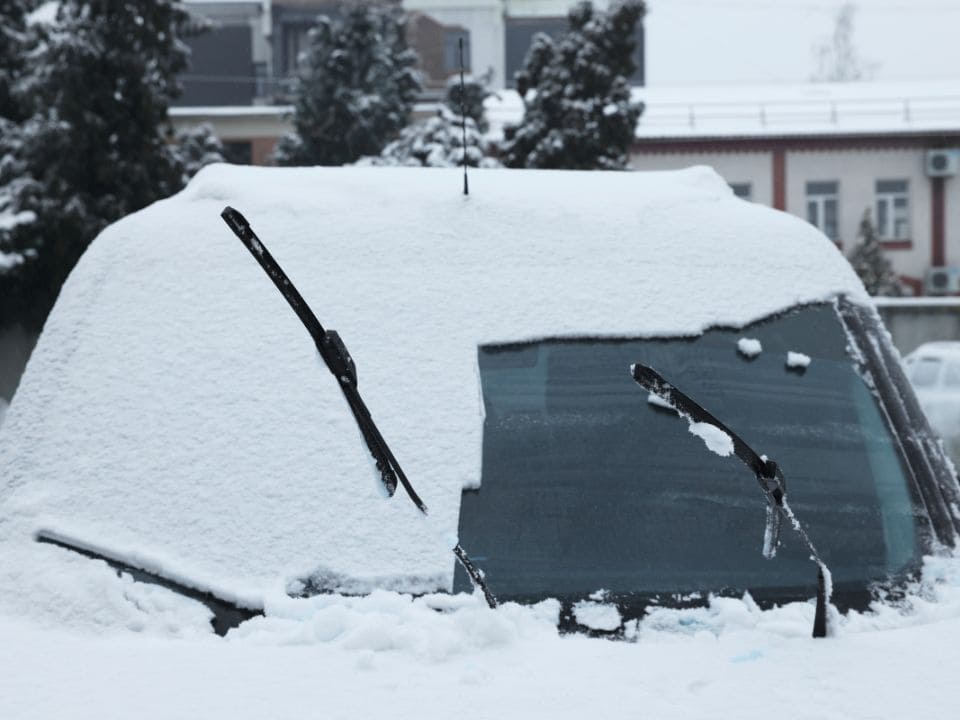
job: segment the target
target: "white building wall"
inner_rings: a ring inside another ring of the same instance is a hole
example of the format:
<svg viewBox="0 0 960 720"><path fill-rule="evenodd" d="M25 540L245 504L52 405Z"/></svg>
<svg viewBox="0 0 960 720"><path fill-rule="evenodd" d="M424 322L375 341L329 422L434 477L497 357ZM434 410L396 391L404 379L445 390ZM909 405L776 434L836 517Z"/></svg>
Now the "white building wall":
<svg viewBox="0 0 960 720"><path fill-rule="evenodd" d="M755 152L733 153L712 152L708 153L689 153L634 154L631 159L631 167L635 170L666 170L682 168L697 165L707 165L712 167L729 183L751 183L751 200L766 205L772 205L772 158L770 152Z"/></svg>
<svg viewBox="0 0 960 720"><path fill-rule="evenodd" d="M844 252L849 254L856 244L858 227L865 209L875 207L875 182L882 179L905 179L909 181L911 240L910 248L893 245L886 248L886 253L898 274L922 280L932 261L932 207L931 180L925 176L925 149L918 147L902 149L871 149L853 150L835 149L786 151L786 210L806 220L806 182L833 179L839 182L839 238ZM723 152L719 151L658 153L649 151L633 153L630 166L637 170L656 170L675 169L696 165L712 166L730 183L751 182L753 201L773 206L773 152L769 150L744 152ZM946 180L946 259L948 264L960 266L960 177Z"/></svg>
<svg viewBox="0 0 960 720"><path fill-rule="evenodd" d="M450 0L403 0L403 8L410 11L416 10L426 13L442 24L464 27L470 32L471 71L476 75L481 75L489 69L493 69L492 87L503 88L505 83L505 30L503 8L500 0L463 0L455 3Z"/></svg>
<svg viewBox="0 0 960 720"><path fill-rule="evenodd" d="M806 217L806 182L837 180L839 184L839 239L845 253L849 254L856 244L858 227L866 209L873 211L875 200L875 182L882 179L905 179L909 181L911 247L907 249L887 248L886 253L899 274L921 279L931 263L931 184L924 172L925 151L918 148L883 150L878 149L803 151L788 152L786 160L786 210L801 217Z"/></svg>
<svg viewBox="0 0 960 720"><path fill-rule="evenodd" d="M945 180L945 225L946 260L949 265L960 266L960 175Z"/></svg>
<svg viewBox="0 0 960 720"><path fill-rule="evenodd" d="M267 138L278 139L293 129L290 115L292 108L288 106L269 106L265 107L224 108L220 107L198 108L172 108L170 112L171 123L177 132L190 129L201 124L211 124L214 134L222 141L244 141L256 138Z"/></svg>

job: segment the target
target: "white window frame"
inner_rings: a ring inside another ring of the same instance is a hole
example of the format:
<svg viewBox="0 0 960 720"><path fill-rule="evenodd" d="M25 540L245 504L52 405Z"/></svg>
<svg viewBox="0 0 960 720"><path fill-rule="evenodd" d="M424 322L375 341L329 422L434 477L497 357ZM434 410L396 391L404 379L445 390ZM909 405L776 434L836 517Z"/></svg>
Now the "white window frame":
<svg viewBox="0 0 960 720"><path fill-rule="evenodd" d="M819 180L817 181L807 181L805 188L806 194L806 216L808 221L819 229L833 241L840 241L840 180ZM827 203L833 201L835 224L834 231L831 235L825 225L825 212ZM810 185L827 183L835 184L835 190L831 193L810 193ZM816 208L816 218L812 218L810 210L812 203Z"/></svg>
<svg viewBox="0 0 960 720"><path fill-rule="evenodd" d="M911 241L911 211L910 182L907 178L877 180L875 184L875 200L874 213L877 237L882 241ZM898 232L898 221L896 214L895 202L899 199L905 200L905 208L902 229ZM880 183L895 182L904 184L905 189L894 191L887 190L880 191ZM881 205L885 208L886 223L881 226Z"/></svg>

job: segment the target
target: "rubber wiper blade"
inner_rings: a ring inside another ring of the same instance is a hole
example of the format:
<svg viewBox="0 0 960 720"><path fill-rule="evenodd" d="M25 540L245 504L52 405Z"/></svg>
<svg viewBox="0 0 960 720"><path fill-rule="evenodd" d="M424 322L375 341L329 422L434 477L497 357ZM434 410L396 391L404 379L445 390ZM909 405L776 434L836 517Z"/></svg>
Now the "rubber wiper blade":
<svg viewBox="0 0 960 720"><path fill-rule="evenodd" d="M820 557L808 534L787 503L785 478L779 466L772 460L757 453L736 433L699 404L677 388L655 370L641 363L631 365L632 378L648 391L666 401L679 413L693 422L710 424L728 435L732 441L735 455L754 473L766 500L767 520L764 535L763 555L769 559L774 558L779 541L780 528L784 519L788 520L809 551L811 559L818 567L816 608L813 631L813 637L826 637L827 578L831 576L829 570Z"/></svg>
<svg viewBox="0 0 960 720"><path fill-rule="evenodd" d="M638 362L631 369L634 380L650 392L664 400L679 412L694 422L710 424L723 431L732 440L735 456L743 462L755 475L768 503L767 522L764 537L763 555L769 559L775 556L779 541L782 514L775 509L781 508L786 493L785 478L775 462L759 455L733 431L704 408L670 383L655 370Z"/></svg>
<svg viewBox="0 0 960 720"><path fill-rule="evenodd" d="M359 393L356 366L339 335L334 331L325 329L297 289L277 262L253 231L245 217L238 211L228 206L222 211L221 216L263 269L306 328L314 342L317 350L327 367L334 376L347 402L380 474L380 479L388 495L392 496L396 490L398 479L416 506L423 512L427 512L426 505L416 493L390 452Z"/></svg>
<svg viewBox="0 0 960 720"><path fill-rule="evenodd" d="M118 576L126 573L135 581L158 586L206 606L213 615L210 622L215 633L220 636L225 636L230 629L237 627L244 621L263 615L263 610L244 607L209 592L196 589L174 579L165 576L154 570L147 570L102 550L79 544L60 535L41 530L34 536L37 542L58 547L94 560L100 560L116 571Z"/></svg>
<svg viewBox="0 0 960 720"><path fill-rule="evenodd" d="M220 215L266 273L294 311L309 333L329 370L335 377L367 446L374 459L383 484L389 496L393 496L398 480L411 500L424 516L428 512L427 507L414 489L380 432L359 393L356 366L339 335L334 331L325 329L292 282L255 233L246 218L237 210L227 206ZM483 573L470 559L458 542L452 551L475 587L481 590L488 605L494 609L497 605L496 600L486 584Z"/></svg>

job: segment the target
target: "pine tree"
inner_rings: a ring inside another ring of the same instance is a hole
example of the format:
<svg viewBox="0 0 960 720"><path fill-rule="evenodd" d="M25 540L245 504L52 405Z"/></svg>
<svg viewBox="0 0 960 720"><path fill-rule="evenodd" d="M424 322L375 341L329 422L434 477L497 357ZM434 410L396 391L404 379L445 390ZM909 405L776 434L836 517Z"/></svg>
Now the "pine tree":
<svg viewBox="0 0 960 720"><path fill-rule="evenodd" d="M167 109L178 92L177 75L186 68L188 51L180 39L188 29L189 17L176 0L61 0L53 26L37 29L42 36L32 57L32 73L23 79L22 96L29 101L25 120L18 127L20 144L14 153L20 180L15 209L35 218L14 227L8 240L24 258L14 283L0 275L0 324L15 318L41 325L65 278L87 245L107 224L180 188L182 171L166 139Z"/></svg>
<svg viewBox="0 0 960 720"><path fill-rule="evenodd" d="M379 156L363 158L357 163L367 165L389 165L447 167L463 165L464 159L464 122L460 110L460 78L452 78L448 85L446 97L434 116L408 126L402 130L400 136L386 146ZM487 126L484 114L483 100L490 94L485 80L464 76L464 113L466 117L466 164L475 167L500 167L501 163L493 155L494 145L482 135Z"/></svg>
<svg viewBox="0 0 960 720"><path fill-rule="evenodd" d="M15 96L14 88L24 68L26 51L29 44L26 16L32 4L29 0L4 0L0 5L0 121L16 122L22 119L22 111L21 104Z"/></svg>
<svg viewBox="0 0 960 720"><path fill-rule="evenodd" d="M645 12L643 0L617 0L604 12L596 11L590 2L582 2L571 9L568 16L569 31L556 42L544 34L536 35L526 58L524 69L516 74L517 88L525 103L524 118L518 126L506 127L502 150L505 164L511 167L580 169L625 169L642 105L631 100L628 80L636 68L633 62L635 26Z"/></svg>
<svg viewBox="0 0 960 720"><path fill-rule="evenodd" d="M901 288L896 275L889 260L884 254L872 223L870 209L865 212L858 231L858 243L849 259L855 271L860 278L869 294L873 296L900 296Z"/></svg>
<svg viewBox="0 0 960 720"><path fill-rule="evenodd" d="M450 167L462 165L464 160L462 115L455 115L447 106L442 105L435 116L406 127L401 132L400 137L388 144L379 156L363 158L357 163L365 165L392 166L396 165L409 166ZM490 144L483 138L473 118L466 117L466 161L468 166L499 167L500 163L490 155Z"/></svg>
<svg viewBox="0 0 960 720"><path fill-rule="evenodd" d="M341 21L321 16L309 35L309 46L294 88L295 104L293 120L295 131L281 140L276 153L277 163L284 165L340 165L352 162L365 155L376 155L404 127L420 87L419 77L415 70L416 54L405 44L403 15L397 6L361 5L346 8Z"/></svg>
<svg viewBox="0 0 960 720"><path fill-rule="evenodd" d="M486 132L489 126L485 118L484 100L492 94L488 87L492 76L492 69L486 75L478 77L468 74L464 76L463 91L463 113L469 118L473 120L480 132ZM461 115L461 85L459 76L455 75L450 77L443 103L455 115Z"/></svg>
<svg viewBox="0 0 960 720"><path fill-rule="evenodd" d="M189 181L200 169L209 164L225 162L223 145L215 134L210 124L205 123L183 131L177 134L174 150L181 172L181 184L186 185Z"/></svg>
<svg viewBox="0 0 960 720"><path fill-rule="evenodd" d="M0 6L0 322L4 313L2 307L10 304L7 289L12 289L16 273L25 260L24 253L18 252L13 230L19 225L31 222L35 216L31 212L20 209L20 199L32 184L19 153L23 143L19 124L26 118L27 106L21 87L26 66L26 58L35 39L27 26L26 17L33 4L27 0L5 0Z"/></svg>

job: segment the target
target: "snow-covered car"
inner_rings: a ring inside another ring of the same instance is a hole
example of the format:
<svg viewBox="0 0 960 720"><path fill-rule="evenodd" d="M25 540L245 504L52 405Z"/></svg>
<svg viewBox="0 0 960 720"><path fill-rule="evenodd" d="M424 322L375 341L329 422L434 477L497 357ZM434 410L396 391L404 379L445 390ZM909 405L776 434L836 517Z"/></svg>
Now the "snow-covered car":
<svg viewBox="0 0 960 720"><path fill-rule="evenodd" d="M924 343L904 358L907 373L922 408L934 430L943 438L948 453L956 464L960 459L960 342L942 341Z"/></svg>
<svg viewBox="0 0 960 720"><path fill-rule="evenodd" d="M636 636L639 621L656 607L702 605L717 594L749 595L762 607L794 602L797 614L813 624L819 576L810 544L787 523L776 542L774 520L785 514L817 545L823 589L836 609L860 608L915 576L925 554L955 542L960 492L867 294L833 243L803 221L735 198L723 180L705 167L666 173L476 171L464 198L458 171L377 168L277 169L210 166L185 191L112 225L93 243L67 282L31 358L0 437L0 613L62 627L208 633L212 610L218 630L240 638L303 622L338 598L403 593L445 612L477 601L469 576L450 549L463 548L497 602L530 604L562 627ZM304 302L343 339L353 359L334 374L321 340L316 347L302 325ZM371 472L369 459L387 446L430 512L425 517L401 488L385 499L383 466ZM225 205L240 209L253 228L220 220ZM667 384L641 387L642 368L654 368ZM266 251L288 274L267 277ZM707 415L678 403L677 388ZM310 638L341 634L313 624Z"/></svg>

